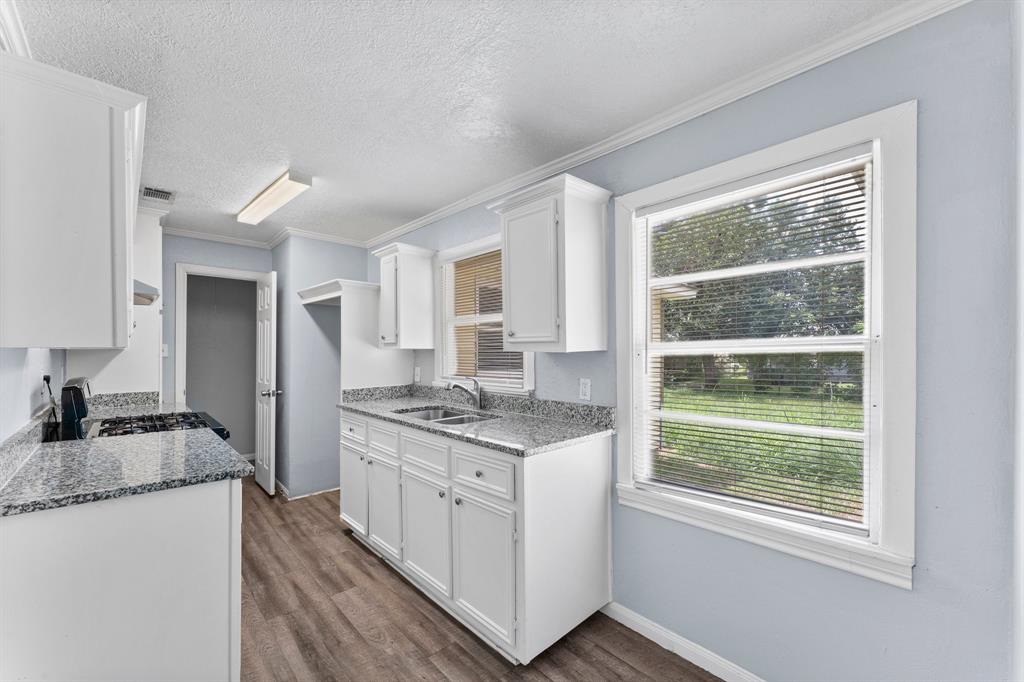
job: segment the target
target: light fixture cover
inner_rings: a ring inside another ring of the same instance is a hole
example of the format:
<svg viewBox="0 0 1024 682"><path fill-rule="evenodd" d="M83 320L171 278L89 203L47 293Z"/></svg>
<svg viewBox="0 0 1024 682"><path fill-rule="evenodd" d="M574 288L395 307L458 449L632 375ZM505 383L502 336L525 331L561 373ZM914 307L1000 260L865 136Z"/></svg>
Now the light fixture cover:
<svg viewBox="0 0 1024 682"><path fill-rule="evenodd" d="M281 176L256 196L237 216L238 222L254 225L258 224L272 213L309 188L312 184L312 177L289 170Z"/></svg>

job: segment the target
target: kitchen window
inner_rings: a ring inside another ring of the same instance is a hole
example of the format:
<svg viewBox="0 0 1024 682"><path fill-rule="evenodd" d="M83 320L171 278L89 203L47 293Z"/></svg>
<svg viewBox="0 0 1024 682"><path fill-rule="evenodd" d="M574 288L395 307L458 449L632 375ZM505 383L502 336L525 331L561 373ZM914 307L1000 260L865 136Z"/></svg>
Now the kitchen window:
<svg viewBox="0 0 1024 682"><path fill-rule="evenodd" d="M463 377L475 377L489 390L507 392L525 392L532 389L532 353L504 351L501 250L497 239L488 239L439 255L439 276L443 303L441 345L437 361L437 375L444 380Z"/></svg>
<svg viewBox="0 0 1024 682"><path fill-rule="evenodd" d="M619 499L622 504L668 516L909 588L913 561L914 375L914 267L915 107L912 102L634 193L617 200L620 301L632 322L619 339L628 376L620 390L620 413L627 423L620 431Z"/></svg>

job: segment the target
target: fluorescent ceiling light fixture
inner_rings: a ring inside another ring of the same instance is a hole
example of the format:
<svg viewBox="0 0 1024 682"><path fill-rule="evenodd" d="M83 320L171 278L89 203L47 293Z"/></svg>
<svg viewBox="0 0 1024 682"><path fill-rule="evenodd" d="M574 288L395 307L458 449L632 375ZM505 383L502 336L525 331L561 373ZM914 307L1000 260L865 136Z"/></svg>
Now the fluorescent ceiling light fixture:
<svg viewBox="0 0 1024 682"><path fill-rule="evenodd" d="M279 209L307 189L312 185L312 177L289 170L281 176L256 196L237 216L238 222L254 225L258 224L275 211Z"/></svg>

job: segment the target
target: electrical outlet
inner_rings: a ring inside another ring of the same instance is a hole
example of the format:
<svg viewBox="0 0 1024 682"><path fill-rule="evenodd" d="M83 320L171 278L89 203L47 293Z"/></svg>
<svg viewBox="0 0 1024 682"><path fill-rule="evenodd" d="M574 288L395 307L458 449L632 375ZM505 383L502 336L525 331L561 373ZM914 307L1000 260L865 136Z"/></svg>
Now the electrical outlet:
<svg viewBox="0 0 1024 682"><path fill-rule="evenodd" d="M580 400L591 401L591 378L579 378L579 396Z"/></svg>
<svg viewBox="0 0 1024 682"><path fill-rule="evenodd" d="M421 378L421 369L419 366L415 366L414 371L414 381L415 383L419 383Z"/></svg>

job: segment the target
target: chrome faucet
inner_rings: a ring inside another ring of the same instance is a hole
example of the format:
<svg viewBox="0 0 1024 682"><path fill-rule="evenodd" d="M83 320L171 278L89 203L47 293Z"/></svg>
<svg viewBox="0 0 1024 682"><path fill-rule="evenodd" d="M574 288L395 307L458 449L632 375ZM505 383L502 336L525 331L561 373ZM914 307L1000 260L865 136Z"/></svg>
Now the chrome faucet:
<svg viewBox="0 0 1024 682"><path fill-rule="evenodd" d="M482 391L480 381L474 377L467 377L468 381L472 382L472 388L468 387L463 383L452 381L448 381L446 388L449 390L460 389L471 397L473 405L477 410L481 409L481 397Z"/></svg>

